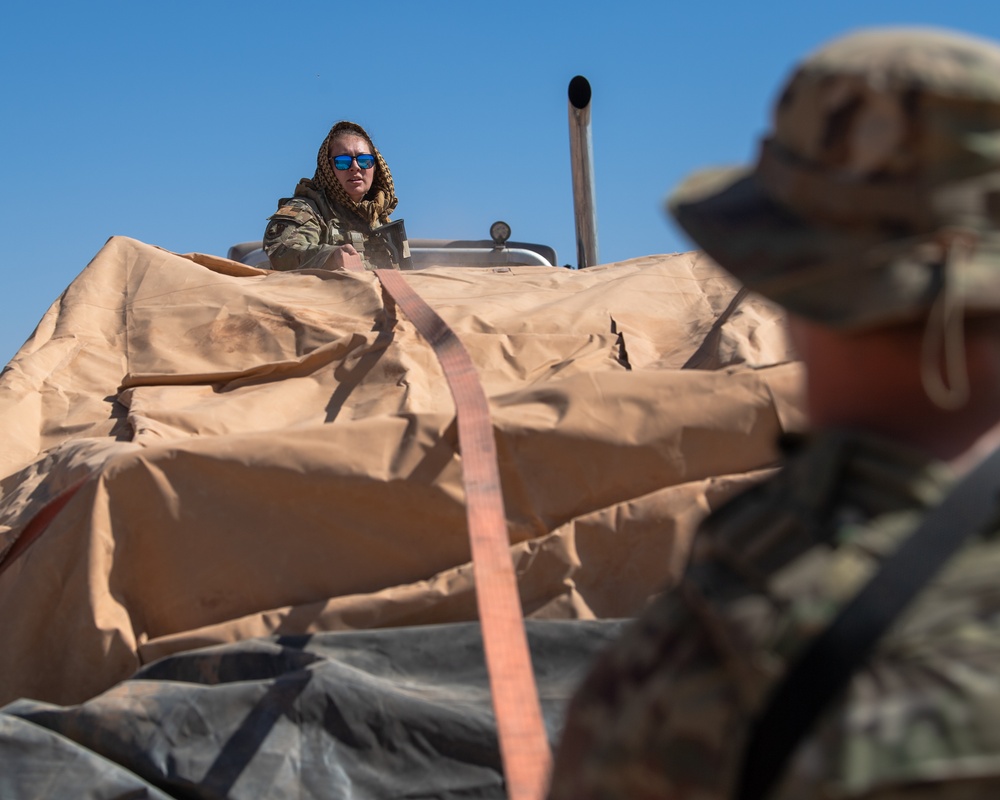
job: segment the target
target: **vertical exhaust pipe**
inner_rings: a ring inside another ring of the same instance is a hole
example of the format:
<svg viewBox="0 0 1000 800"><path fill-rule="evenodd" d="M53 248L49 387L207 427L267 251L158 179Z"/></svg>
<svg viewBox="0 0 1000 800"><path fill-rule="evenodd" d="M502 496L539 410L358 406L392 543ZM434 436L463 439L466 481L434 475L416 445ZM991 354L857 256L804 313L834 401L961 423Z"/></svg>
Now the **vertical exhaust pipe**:
<svg viewBox="0 0 1000 800"><path fill-rule="evenodd" d="M591 86L585 77L577 75L570 81L568 89L570 134L570 149L577 247L578 269L596 265L598 261L597 226L593 169L593 160L590 118Z"/></svg>

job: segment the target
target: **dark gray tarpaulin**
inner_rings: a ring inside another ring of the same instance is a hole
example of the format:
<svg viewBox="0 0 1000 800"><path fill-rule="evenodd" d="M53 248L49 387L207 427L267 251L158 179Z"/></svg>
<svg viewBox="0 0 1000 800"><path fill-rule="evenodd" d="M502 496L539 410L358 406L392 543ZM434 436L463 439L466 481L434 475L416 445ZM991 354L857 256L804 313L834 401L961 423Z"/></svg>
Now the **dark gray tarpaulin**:
<svg viewBox="0 0 1000 800"><path fill-rule="evenodd" d="M259 639L181 653L146 666L132 678L81 705L62 707L30 700L15 701L0 711L0 798L340 798L504 798L503 782L478 623L453 624ZM528 636L550 741L557 737L565 704L596 651L620 631L621 621L528 621Z"/></svg>

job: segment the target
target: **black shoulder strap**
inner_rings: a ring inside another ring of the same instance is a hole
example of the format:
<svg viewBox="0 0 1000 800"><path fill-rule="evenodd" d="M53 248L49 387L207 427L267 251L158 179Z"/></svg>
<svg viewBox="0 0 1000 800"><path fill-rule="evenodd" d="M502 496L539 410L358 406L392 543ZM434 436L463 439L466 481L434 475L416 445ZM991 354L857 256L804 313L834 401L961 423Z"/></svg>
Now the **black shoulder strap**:
<svg viewBox="0 0 1000 800"><path fill-rule="evenodd" d="M980 533L996 519L1000 486L1000 449L989 456L958 483L939 506L932 510L909 538L886 561L864 588L845 606L829 626L811 642L772 693L767 705L751 727L736 795L737 800L762 800L782 774L791 755L826 707L844 689L898 615L971 535Z"/></svg>

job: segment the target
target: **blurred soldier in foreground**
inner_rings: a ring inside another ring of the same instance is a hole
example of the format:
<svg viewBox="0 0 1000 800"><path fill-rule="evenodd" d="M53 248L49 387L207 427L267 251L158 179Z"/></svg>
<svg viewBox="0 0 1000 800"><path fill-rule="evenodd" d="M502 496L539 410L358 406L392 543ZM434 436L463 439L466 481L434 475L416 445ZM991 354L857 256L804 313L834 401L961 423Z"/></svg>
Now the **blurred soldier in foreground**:
<svg viewBox="0 0 1000 800"><path fill-rule="evenodd" d="M778 476L740 496L709 518L694 544L690 565L680 585L660 597L596 666L571 705L553 776L550 798L924 798L1000 798L1000 524L993 491L984 502L986 523L967 536L961 513L937 526L939 540L956 542L955 553L913 561L941 565L872 639L874 646L855 666L843 648L813 670L842 676L844 684L793 739L772 780L748 789L742 769L758 766L780 748L781 727L756 729L793 673L807 686L815 676L794 668L869 583L882 579L902 543L918 539L934 509L1000 442L1000 47L984 40L940 31L890 28L860 32L832 42L801 63L783 90L755 167L697 173L669 198L670 212L697 244L745 284L782 305L790 314L790 331L807 369L807 400L812 432L783 443L787 459ZM814 695L803 689L776 716L793 714ZM866 625L883 613L877 602L852 621Z"/></svg>

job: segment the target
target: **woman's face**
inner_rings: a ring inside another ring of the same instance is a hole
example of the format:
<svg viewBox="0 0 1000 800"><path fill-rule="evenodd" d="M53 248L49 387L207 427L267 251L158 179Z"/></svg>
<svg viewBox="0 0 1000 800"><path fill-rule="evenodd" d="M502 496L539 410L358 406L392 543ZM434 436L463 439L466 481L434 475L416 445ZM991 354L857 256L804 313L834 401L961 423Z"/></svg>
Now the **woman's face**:
<svg viewBox="0 0 1000 800"><path fill-rule="evenodd" d="M352 160L350 167L345 170L334 170L337 180L350 198L356 202L361 201L372 186L375 170L374 166L366 170L360 168L356 160ZM337 156L345 155L354 156L365 154L371 154L372 149L366 139L360 136L352 134L343 134L331 140L329 147L329 156L332 161Z"/></svg>

